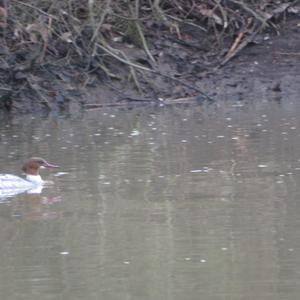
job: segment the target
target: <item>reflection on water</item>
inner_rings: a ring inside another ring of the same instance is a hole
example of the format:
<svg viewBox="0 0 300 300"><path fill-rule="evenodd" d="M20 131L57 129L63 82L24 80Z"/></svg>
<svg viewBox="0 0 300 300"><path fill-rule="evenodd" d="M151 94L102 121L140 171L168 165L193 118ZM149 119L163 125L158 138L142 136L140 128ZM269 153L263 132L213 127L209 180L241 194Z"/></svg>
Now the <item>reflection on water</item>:
<svg viewBox="0 0 300 300"><path fill-rule="evenodd" d="M99 110L68 118L29 119L23 118L3 119L0 128L1 172L20 174L21 161L32 155L38 155L62 166L58 173L41 172L44 178L55 182L54 186L45 188L41 194L23 194L0 201L0 300L37 299L102 299L111 300L138 299L187 299L298 299L300 292L300 241L299 237L300 193L299 183L300 161L299 123L300 105L296 103L267 103L238 105L229 102L219 105L184 107L180 106L129 110Z"/></svg>

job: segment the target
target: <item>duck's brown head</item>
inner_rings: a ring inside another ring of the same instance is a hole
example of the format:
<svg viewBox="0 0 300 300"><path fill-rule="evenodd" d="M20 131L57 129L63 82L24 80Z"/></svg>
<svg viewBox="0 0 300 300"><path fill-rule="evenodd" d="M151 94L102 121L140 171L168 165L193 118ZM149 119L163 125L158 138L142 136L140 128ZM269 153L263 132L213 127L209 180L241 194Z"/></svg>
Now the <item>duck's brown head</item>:
<svg viewBox="0 0 300 300"><path fill-rule="evenodd" d="M28 175L38 175L40 167L51 168L58 168L59 166L52 164L48 163L45 159L37 157L32 157L25 162L22 168L23 171Z"/></svg>

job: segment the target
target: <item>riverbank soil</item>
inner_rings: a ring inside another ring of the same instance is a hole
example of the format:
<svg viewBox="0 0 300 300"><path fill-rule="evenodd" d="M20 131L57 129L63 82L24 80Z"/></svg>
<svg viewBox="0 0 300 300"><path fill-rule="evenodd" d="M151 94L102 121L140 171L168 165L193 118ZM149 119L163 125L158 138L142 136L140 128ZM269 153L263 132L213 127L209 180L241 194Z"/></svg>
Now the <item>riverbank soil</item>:
<svg viewBox="0 0 300 300"><path fill-rule="evenodd" d="M207 0L207 5L198 5L194 19L201 15L201 22L181 21L178 11L172 15L168 15L168 7L164 8L164 16L169 16L169 21L158 21L152 18L147 18L147 6L142 6L140 10L143 14L142 23L128 17L127 22L134 22L136 33L128 33L128 25L125 33L118 28L119 22L105 15L107 23L91 26L91 15L86 16L84 7L77 7L73 15L60 8L55 15L49 13L51 7L44 8L17 1L0 1L0 109L11 114L48 112L52 111L70 112L82 109L93 109L108 106L119 106L153 104L165 104L210 101L242 100L250 95L256 99L271 99L279 100L285 97L298 97L300 89L300 9L295 1L276 1L264 1L260 3L272 4L272 13L266 14L264 20L252 10L239 1L231 1L240 5L236 11L234 6L217 9L208 5L214 1ZM32 19L22 13L26 9L33 11L36 17ZM239 15L243 7L254 16ZM242 20L240 27L235 28L236 21ZM23 25L17 20L17 16L22 19ZM230 26L226 25L227 20L232 20ZM269 22L268 27L264 25L265 19ZM17 2L18 6L12 8L12 4ZM170 3L169 10L174 9ZM143 28L136 24L143 24Z"/></svg>
<svg viewBox="0 0 300 300"><path fill-rule="evenodd" d="M278 100L286 98L299 100L300 90L300 19L290 19L281 27L280 34L273 34L265 33L260 36L257 42L250 45L244 49L241 53L225 66L209 76L204 81L202 86L208 93L210 85L214 89L213 96L220 100L225 100L229 99L236 100L243 100L245 97L260 100L266 99L273 100Z"/></svg>
<svg viewBox="0 0 300 300"><path fill-rule="evenodd" d="M258 99L277 99L284 97L292 98L300 94L300 19L289 19L279 27L277 32L267 31L257 36L256 40L248 45L231 60L223 66L218 67L218 61L213 58L207 60L204 64L198 62L197 52L190 53L184 46L178 47L174 50L174 46L169 48L172 54L165 51L163 57L159 57L159 68L162 73L167 74L188 83L189 87L172 80L152 74L148 75L148 82L144 82L143 90L154 99L164 99L168 104L175 103L183 103L195 100L205 100L207 98L189 86L198 88L215 101L232 100L242 100L251 97ZM97 104L112 102L117 104L122 97L106 85L89 89L89 105ZM131 97L137 104L142 97L134 90L125 90L124 95Z"/></svg>

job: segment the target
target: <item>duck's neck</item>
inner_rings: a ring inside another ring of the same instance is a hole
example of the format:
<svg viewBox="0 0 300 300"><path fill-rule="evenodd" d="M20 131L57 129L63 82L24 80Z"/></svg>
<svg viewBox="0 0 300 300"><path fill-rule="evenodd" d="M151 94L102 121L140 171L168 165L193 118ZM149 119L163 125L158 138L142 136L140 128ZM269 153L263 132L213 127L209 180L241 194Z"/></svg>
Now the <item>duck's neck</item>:
<svg viewBox="0 0 300 300"><path fill-rule="evenodd" d="M34 184L39 185L43 184L44 182L41 177L40 175L35 175L27 174L26 177L26 179Z"/></svg>

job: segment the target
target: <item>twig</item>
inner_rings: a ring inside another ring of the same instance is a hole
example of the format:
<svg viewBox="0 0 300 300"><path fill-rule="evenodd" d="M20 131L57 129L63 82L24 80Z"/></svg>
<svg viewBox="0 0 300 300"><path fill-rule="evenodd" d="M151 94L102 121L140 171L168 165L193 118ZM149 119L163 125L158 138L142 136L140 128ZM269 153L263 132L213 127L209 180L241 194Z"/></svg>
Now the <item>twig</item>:
<svg viewBox="0 0 300 300"><path fill-rule="evenodd" d="M232 45L228 52L226 56L226 58L231 57L234 55L235 55L235 51L237 50L238 46L240 43L245 34L245 32L240 32Z"/></svg>
<svg viewBox="0 0 300 300"><path fill-rule="evenodd" d="M105 52L107 53L119 61L127 65L140 69L145 71L152 72L152 70L148 68L142 66L131 62L127 60L122 58L115 53L114 54L115 49L111 48L110 46L106 45L106 47L98 43L97 42L97 46Z"/></svg>
<svg viewBox="0 0 300 300"><path fill-rule="evenodd" d="M291 53L285 52L276 52L276 54L290 56L299 56L300 54L300 52L296 53L298 52L289 52Z"/></svg>
<svg viewBox="0 0 300 300"><path fill-rule="evenodd" d="M165 99L161 102L166 105L175 104L183 104L187 103L196 102L197 100L197 96L191 96L193 97L188 97L172 99Z"/></svg>
<svg viewBox="0 0 300 300"><path fill-rule="evenodd" d="M153 73L160 76L171 80L172 81L176 82L180 84L196 91L200 94L206 98L211 101L214 101L214 99L209 96L201 90L200 89L181 80L165 74L163 74L157 71L152 71L152 73Z"/></svg>
<svg viewBox="0 0 300 300"><path fill-rule="evenodd" d="M217 68L218 68L225 65L227 62L237 55L237 53L238 53L250 43L260 31L264 25L261 25L259 28L254 31L251 35L246 38L237 46L237 45L240 41L244 35L242 32L237 38L230 50L223 61L221 62Z"/></svg>
<svg viewBox="0 0 300 300"><path fill-rule="evenodd" d="M205 93L198 88L194 86L184 82L178 79L168 75L162 73L158 71L147 68L137 64L131 62L120 57L111 50L103 46L104 45L97 44L99 48L108 53L115 58L121 62L128 65L141 70L149 72L168 79L181 84L182 85L194 90L205 97L209 100L213 101L214 100ZM112 48L108 46L108 47L112 49Z"/></svg>
<svg viewBox="0 0 300 300"><path fill-rule="evenodd" d="M189 25L199 29L202 31L207 32L208 30L199 25L192 22L187 21L168 14L166 14L167 17L181 23Z"/></svg>
<svg viewBox="0 0 300 300"><path fill-rule="evenodd" d="M190 42L184 41L186 40L181 40L177 38L171 37L173 36L168 36L167 38L168 40L183 46L196 49L200 51L206 51L205 47L203 45L202 47L194 44Z"/></svg>
<svg viewBox="0 0 300 300"><path fill-rule="evenodd" d="M126 100L140 102L151 102L156 101L155 99L151 98L136 98L131 96L125 95L124 96L124 92L122 92L114 86L106 82L104 82L102 83L111 89L117 94L121 97L123 98L117 101Z"/></svg>
<svg viewBox="0 0 300 300"><path fill-rule="evenodd" d="M133 66L129 66L130 70L130 73L133 79L135 85L138 91L141 92L141 88L136 74L135 70ZM126 61L130 61L129 60L128 58L124 52L121 52L121 53L126 60Z"/></svg>
<svg viewBox="0 0 300 300"><path fill-rule="evenodd" d="M125 103L121 103L117 102L118 103L96 103L84 104L83 107L87 110L95 110L106 107L115 107L126 106L129 104Z"/></svg>
<svg viewBox="0 0 300 300"><path fill-rule="evenodd" d="M100 17L100 21L99 21L97 26L91 39L91 42L93 42L96 38L104 21L106 17L108 12L108 8L109 8L111 4L111 0L107 0L106 5L106 6L103 10L103 12Z"/></svg>
<svg viewBox="0 0 300 300"><path fill-rule="evenodd" d="M42 10L37 7L27 3L21 2L23 1L15 0L10 0L18 4L28 7L37 11L40 13L52 18L56 20L58 20L58 18L51 14L49 14L46 12Z"/></svg>
<svg viewBox="0 0 300 300"><path fill-rule="evenodd" d="M264 26L268 26L267 25L266 19L265 19L252 9L244 3L236 0L228 0L231 2L240 6L246 11L253 15L256 19L260 20Z"/></svg>
<svg viewBox="0 0 300 300"><path fill-rule="evenodd" d="M149 49L144 35L138 19L139 18L139 0L136 0L136 3L135 16L137 19L135 22L135 25L139 34L141 40L143 45L143 47L146 53L152 62L156 63L156 62L151 53Z"/></svg>
<svg viewBox="0 0 300 300"><path fill-rule="evenodd" d="M48 101L44 96L39 90L37 86L35 85L37 84L31 83L31 82L30 78L26 78L28 79L26 80L32 90L36 92L36 93L39 97L41 101L42 104L46 106L50 111L51 109L50 105Z"/></svg>

